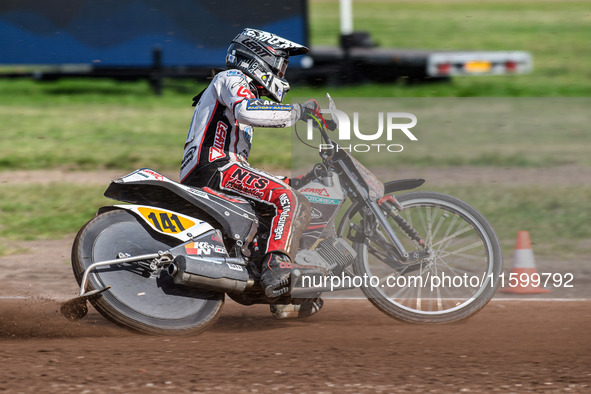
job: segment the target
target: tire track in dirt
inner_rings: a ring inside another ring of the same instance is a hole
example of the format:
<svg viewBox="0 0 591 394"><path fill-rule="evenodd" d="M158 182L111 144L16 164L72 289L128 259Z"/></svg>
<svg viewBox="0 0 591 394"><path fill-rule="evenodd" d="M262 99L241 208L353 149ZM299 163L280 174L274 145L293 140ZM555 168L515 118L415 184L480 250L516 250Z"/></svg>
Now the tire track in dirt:
<svg viewBox="0 0 591 394"><path fill-rule="evenodd" d="M591 388L591 344L588 333L591 317L591 302L493 302L465 322L443 325L414 325L401 323L384 315L365 300L350 301L328 300L320 313L304 321L275 321L264 304L246 307L230 302L226 304L217 323L207 331L197 336L181 337L156 337L137 334L108 323L93 310L81 321L72 323L57 315L58 303L50 300L0 301L0 362L2 366L0 389L10 392L145 392L149 390L157 392L308 392L347 393L420 391L425 392L523 392L527 391L564 392L588 392Z"/></svg>

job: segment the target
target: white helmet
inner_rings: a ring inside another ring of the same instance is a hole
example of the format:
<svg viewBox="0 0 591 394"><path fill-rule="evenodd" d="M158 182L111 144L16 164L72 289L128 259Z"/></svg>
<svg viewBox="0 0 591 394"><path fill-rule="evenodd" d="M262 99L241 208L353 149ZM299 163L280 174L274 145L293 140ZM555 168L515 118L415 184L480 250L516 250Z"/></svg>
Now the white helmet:
<svg viewBox="0 0 591 394"><path fill-rule="evenodd" d="M227 50L226 64L229 69L239 69L253 80L254 84L259 91L260 95L267 96L277 102L281 103L290 86L284 77L288 62L289 56L308 53L308 48L268 32L247 28L243 32L236 36Z"/></svg>

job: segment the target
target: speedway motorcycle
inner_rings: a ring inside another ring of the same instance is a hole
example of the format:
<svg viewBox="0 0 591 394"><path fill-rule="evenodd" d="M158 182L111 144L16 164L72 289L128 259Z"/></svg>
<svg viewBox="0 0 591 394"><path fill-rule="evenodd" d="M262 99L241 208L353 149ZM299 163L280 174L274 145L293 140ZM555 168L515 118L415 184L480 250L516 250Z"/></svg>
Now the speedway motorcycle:
<svg viewBox="0 0 591 394"><path fill-rule="evenodd" d="M188 187L173 181L153 170L144 168L111 182L104 195L125 204L101 207L95 216L77 233L72 250L73 272L80 287L79 296L63 304L61 310L68 319L78 320L87 314L87 300L109 321L145 333L167 335L194 334L210 327L220 314L226 295L240 304L296 304L315 299L324 293L354 289L361 292L381 311L396 319L416 323L447 323L467 318L484 307L494 294L502 267L501 247L493 228L477 210L457 198L437 192L415 191L398 194L422 186L424 179L406 179L383 182L328 136L328 131L339 125L318 115L314 122L323 142L319 162L303 180L299 191L310 200L312 221L301 237L300 248L295 256L290 295L268 299L259 285L260 267L269 230L270 213L255 209L249 200L207 188ZM332 110L337 108L327 94Z"/></svg>

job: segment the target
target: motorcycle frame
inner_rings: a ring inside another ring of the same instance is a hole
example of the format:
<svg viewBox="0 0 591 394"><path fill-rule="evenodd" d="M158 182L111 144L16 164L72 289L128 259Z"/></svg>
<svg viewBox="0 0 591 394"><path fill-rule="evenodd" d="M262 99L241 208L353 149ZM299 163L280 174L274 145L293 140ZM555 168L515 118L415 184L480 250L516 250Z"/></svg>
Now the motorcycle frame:
<svg viewBox="0 0 591 394"><path fill-rule="evenodd" d="M319 114L319 119L315 119L323 141L319 154L323 161L324 166L330 171L335 172L340 179L342 185L346 186L345 195L355 203L362 204L368 207L373 215L384 230L393 247L398 259L401 263L405 263L411 260L412 256L406 251L400 240L390 225L379 204L378 201L384 195L378 195L370 189L369 185L364 185L357 180L364 178L355 167L361 165L361 163L355 164L351 156L334 141L329 137L324 125L328 125L332 121L327 121ZM403 179L391 183L389 188L384 187L384 193L415 188L426 182L422 179ZM338 228L343 228L341 224Z"/></svg>

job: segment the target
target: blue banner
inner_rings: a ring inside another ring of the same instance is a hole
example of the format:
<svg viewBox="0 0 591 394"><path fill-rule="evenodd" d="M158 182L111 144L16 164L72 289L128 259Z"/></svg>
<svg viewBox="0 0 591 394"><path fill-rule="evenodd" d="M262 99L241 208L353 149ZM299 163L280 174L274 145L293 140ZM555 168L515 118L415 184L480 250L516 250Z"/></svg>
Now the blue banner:
<svg viewBox="0 0 591 394"><path fill-rule="evenodd" d="M226 50L231 40L247 26L272 32L295 42L307 44L306 6L305 1L240 1L218 0L214 2L192 0L4 0L0 4L0 64L91 64L95 66L122 67L146 67L152 65L152 52L155 47L162 48L163 66L224 66Z"/></svg>

